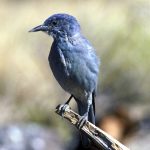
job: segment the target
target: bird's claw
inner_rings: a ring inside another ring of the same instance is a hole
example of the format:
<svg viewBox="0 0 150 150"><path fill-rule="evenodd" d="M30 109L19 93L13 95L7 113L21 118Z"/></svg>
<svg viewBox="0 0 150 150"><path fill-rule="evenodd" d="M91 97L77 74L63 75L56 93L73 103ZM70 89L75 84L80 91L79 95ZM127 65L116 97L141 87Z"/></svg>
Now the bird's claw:
<svg viewBox="0 0 150 150"><path fill-rule="evenodd" d="M60 105L58 110L61 116L63 117L64 115L64 113L66 109L68 106L68 104L62 104Z"/></svg>
<svg viewBox="0 0 150 150"><path fill-rule="evenodd" d="M77 125L78 129L80 130L85 124L88 120L88 114L86 114L82 116L81 117L78 122Z"/></svg>

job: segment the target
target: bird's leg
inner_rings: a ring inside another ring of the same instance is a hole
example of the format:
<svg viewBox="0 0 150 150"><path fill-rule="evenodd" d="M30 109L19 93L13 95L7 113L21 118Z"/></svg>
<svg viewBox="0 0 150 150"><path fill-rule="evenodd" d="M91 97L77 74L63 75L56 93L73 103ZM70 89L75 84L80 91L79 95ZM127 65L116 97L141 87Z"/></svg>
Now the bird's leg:
<svg viewBox="0 0 150 150"><path fill-rule="evenodd" d="M77 125L77 126L80 130L88 120L88 116L89 108L91 106L88 106L87 112L82 116L81 117L78 122Z"/></svg>
<svg viewBox="0 0 150 150"><path fill-rule="evenodd" d="M61 116L63 116L63 114L67 106L68 104L69 106L69 103L73 97L73 95L71 95L67 101L63 104L60 105L59 110L61 112Z"/></svg>
<svg viewBox="0 0 150 150"><path fill-rule="evenodd" d="M64 103L69 105L70 102L73 97L73 95L72 94L66 102Z"/></svg>
<svg viewBox="0 0 150 150"><path fill-rule="evenodd" d="M77 125L77 126L80 130L83 126L88 120L88 115L90 107L92 104L92 97L91 94L88 98L87 105L87 109L86 113L82 116L81 117L78 122Z"/></svg>

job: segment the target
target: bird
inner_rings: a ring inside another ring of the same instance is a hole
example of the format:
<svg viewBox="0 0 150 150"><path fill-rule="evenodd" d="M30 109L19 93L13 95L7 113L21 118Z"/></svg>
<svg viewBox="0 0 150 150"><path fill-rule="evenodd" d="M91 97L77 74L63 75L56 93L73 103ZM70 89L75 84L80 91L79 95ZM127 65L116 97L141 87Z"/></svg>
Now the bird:
<svg viewBox="0 0 150 150"><path fill-rule="evenodd" d="M86 122L89 121L95 125L95 99L98 81L99 73L100 62L100 58L97 56L96 51L88 40L84 36L81 31L81 28L79 23L75 17L71 15L63 13L57 13L59 14L54 14L47 18L44 23L31 29L29 32L36 32L41 31L47 34L53 38L53 42L51 48L48 58L49 64L53 74L56 79L60 85L64 90L70 94L69 98L62 108L71 101L72 98L74 98L77 104L79 114L81 117L78 124L80 130ZM90 144L90 140L81 132L81 139L83 147L88 147Z"/></svg>

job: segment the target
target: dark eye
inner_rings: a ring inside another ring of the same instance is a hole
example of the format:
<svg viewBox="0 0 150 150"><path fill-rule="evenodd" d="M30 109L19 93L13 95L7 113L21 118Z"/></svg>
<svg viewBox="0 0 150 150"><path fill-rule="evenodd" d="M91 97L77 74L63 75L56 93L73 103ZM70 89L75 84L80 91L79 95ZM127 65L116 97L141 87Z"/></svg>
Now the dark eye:
<svg viewBox="0 0 150 150"><path fill-rule="evenodd" d="M52 21L52 25L55 26L57 25L57 21Z"/></svg>

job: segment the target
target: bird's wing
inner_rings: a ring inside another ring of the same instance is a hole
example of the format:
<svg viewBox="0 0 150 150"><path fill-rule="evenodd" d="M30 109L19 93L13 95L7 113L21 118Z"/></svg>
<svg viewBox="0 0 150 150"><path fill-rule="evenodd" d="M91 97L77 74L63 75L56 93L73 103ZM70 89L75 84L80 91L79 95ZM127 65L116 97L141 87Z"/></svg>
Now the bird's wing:
<svg viewBox="0 0 150 150"><path fill-rule="evenodd" d="M68 69L68 68L70 64L70 62L68 62L66 58L65 58L63 53L61 49L59 47L58 49L60 57L60 61L63 66L65 72L68 77L70 75Z"/></svg>
<svg viewBox="0 0 150 150"><path fill-rule="evenodd" d="M69 51L65 51L64 49L63 53L65 60L68 72L69 72L70 78L71 78L77 82L75 83L78 83L80 87L82 87L88 91L89 91L93 92L96 88L97 84L97 80L99 71L99 61L95 53L95 50L87 43L83 43L81 44L76 44L75 46L71 47Z"/></svg>

